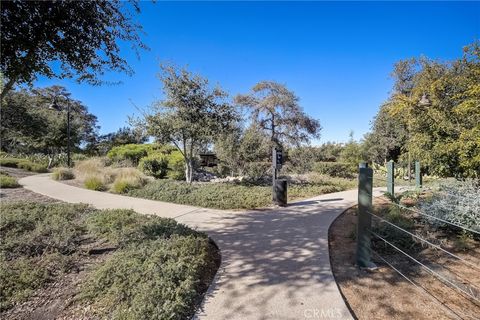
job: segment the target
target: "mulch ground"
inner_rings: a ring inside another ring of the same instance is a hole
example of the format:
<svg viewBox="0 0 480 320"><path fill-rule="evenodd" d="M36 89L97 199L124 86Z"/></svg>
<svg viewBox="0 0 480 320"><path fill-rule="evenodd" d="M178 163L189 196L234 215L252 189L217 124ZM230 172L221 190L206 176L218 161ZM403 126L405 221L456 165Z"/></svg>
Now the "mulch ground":
<svg viewBox="0 0 480 320"><path fill-rule="evenodd" d="M351 208L338 217L331 227L329 233L330 257L334 275L342 294L354 317L360 319L477 319L480 314L480 304L473 299L461 293L450 285L440 281L408 258L397 252L393 252L377 241L373 243L373 248L380 253L385 260L414 282L418 286L424 287L427 292L415 286L404 278L390 266L379 258L374 256L374 261L377 265L378 269L371 271L360 270L355 266L356 226L357 217L355 208ZM463 263L439 251L426 246L419 246L407 252L412 253L430 268L446 278L458 287L470 292L479 299L480 293L476 288L480 288L480 245L478 241L471 240L468 249L462 250L455 248L455 238L442 238L442 247L471 262L473 265ZM373 203L376 207L385 205L385 199L378 199Z"/></svg>

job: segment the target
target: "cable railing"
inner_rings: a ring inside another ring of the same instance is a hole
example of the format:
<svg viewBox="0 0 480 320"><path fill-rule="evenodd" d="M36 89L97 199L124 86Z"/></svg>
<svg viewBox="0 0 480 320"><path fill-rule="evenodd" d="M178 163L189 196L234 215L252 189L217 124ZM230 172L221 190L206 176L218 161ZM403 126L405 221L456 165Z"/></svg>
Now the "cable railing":
<svg viewBox="0 0 480 320"><path fill-rule="evenodd" d="M471 317L464 314L462 310L453 310L423 286L408 277L408 273L404 273L377 252L371 248L371 238L374 237L393 249L396 256L402 256L407 258L449 289L454 291L474 305L480 308L480 291L476 282L465 281L456 270L470 270L478 274L480 270L480 264L474 263L469 259L448 250L442 245L435 243L436 241L418 234L414 229L410 231L375 213L372 209L373 191L372 186L374 181L387 183L387 190L394 191L393 164L388 167L388 178L373 176L373 170L363 163L359 171L359 191L357 247L357 266L368 268L376 266L371 260L371 254L375 254L378 258L420 291L426 294L437 303L447 310L454 318L461 319ZM382 223L398 230L428 246L443 253L454 260L448 259L442 263L432 263L416 256L402 248L392 239L376 229L372 229L372 219L376 219L376 223ZM419 216L451 226L476 235L480 235L480 229L476 226L468 226L441 218L417 208L408 207L400 203L395 199L391 199L390 204L404 210L412 212ZM437 191L444 196L454 198L453 202L462 201L471 201L477 198L464 196L442 191ZM420 166L416 170L416 190L422 190L422 181L420 173ZM453 268L454 264L446 264L446 262L458 262L468 267L468 269Z"/></svg>
<svg viewBox="0 0 480 320"><path fill-rule="evenodd" d="M480 268L476 265L464 259L453 253L452 253L438 245L435 244L409 231L396 225L385 219L384 219L377 215L369 211L366 212L371 215L373 217L401 231L425 243L426 243L432 247L437 249L460 261L466 265L467 265L479 271L480 273Z"/></svg>
<svg viewBox="0 0 480 320"><path fill-rule="evenodd" d="M393 202L390 203L402 209L407 210L432 219L439 221L443 223L448 224L475 234L480 235L480 232L468 227L440 218L426 213L417 209L415 209Z"/></svg>
<svg viewBox="0 0 480 320"><path fill-rule="evenodd" d="M398 269L389 262L377 252L373 250L372 249L372 253L373 253L381 260L400 275L402 277L415 287L416 289L430 297L433 301L449 312L452 315L456 318L459 319L463 320L465 318L463 318L456 312L432 294L426 289L409 278Z"/></svg>
<svg viewBox="0 0 480 320"><path fill-rule="evenodd" d="M414 257L404 251L372 230L369 232L393 248L424 268L426 270L438 279L439 279L447 283L456 289L461 293L480 303L480 299L478 298L474 295L464 290L444 276L443 276L426 265Z"/></svg>

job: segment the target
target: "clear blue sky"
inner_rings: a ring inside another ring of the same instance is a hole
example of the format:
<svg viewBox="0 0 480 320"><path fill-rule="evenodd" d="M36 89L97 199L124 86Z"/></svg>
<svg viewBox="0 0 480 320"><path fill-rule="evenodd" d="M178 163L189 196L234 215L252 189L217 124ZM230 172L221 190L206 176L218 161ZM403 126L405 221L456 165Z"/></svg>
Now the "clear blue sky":
<svg viewBox="0 0 480 320"><path fill-rule="evenodd" d="M354 131L357 139L369 130L371 120L391 90L392 82L389 75L396 60L423 55L442 60L454 59L461 56L463 46L480 38L480 3L476 2L368 2L209 2L205 3L169 2L141 2L142 12L138 18L146 33L143 40L152 50L142 52L139 61L126 45L123 54L135 71L134 77L116 73L108 74L105 79L124 81L121 85L95 87L66 80L39 79L35 85L40 86L59 84L66 86L75 98L83 101L98 118L102 133L110 132L126 125L127 116L136 112L133 103L139 106L147 106L154 100L162 97L160 82L156 78L159 61L169 61L181 66L185 66L219 84L231 94L246 93L259 80L274 80L285 84L298 95L305 111L321 121L323 128L321 141L346 141L350 130Z"/></svg>

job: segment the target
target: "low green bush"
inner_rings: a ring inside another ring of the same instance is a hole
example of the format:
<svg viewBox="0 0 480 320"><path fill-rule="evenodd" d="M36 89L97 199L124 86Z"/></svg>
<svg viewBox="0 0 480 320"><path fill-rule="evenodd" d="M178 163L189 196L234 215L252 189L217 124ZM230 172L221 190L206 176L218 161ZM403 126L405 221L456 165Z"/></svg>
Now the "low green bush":
<svg viewBox="0 0 480 320"><path fill-rule="evenodd" d="M18 183L16 178L9 176L3 173L1 173L0 176L0 188L17 188L21 186Z"/></svg>
<svg viewBox="0 0 480 320"><path fill-rule="evenodd" d="M313 167L313 170L318 173L328 175L332 177L337 177L350 179L355 177L356 172L354 167L347 163L335 162L316 162Z"/></svg>
<svg viewBox="0 0 480 320"><path fill-rule="evenodd" d="M103 191L106 190L106 187L102 180L102 179L99 178L94 176L90 176L92 177L87 177L84 182L84 185L87 189L99 191Z"/></svg>
<svg viewBox="0 0 480 320"><path fill-rule="evenodd" d="M0 244L0 310L4 310L19 302L23 301L36 289L42 286L59 274L67 270L70 266L69 262L73 252L77 250L80 239L80 235L84 232L82 226L82 217L90 213L91 209L84 205L58 204L44 204L23 202L2 204L2 209L0 213L0 233L2 237Z"/></svg>
<svg viewBox="0 0 480 320"><path fill-rule="evenodd" d="M142 241L147 239L152 240L160 238L168 238L173 234L186 236L191 235L204 237L205 235L176 222L175 220L171 219L154 216L140 215L132 210L119 209L113 210L104 210L88 217L86 221L87 228L91 234L98 238L102 238L119 245L123 246L130 243Z"/></svg>
<svg viewBox="0 0 480 320"><path fill-rule="evenodd" d="M114 253L112 257L91 274L82 288L82 298L92 302L92 310L102 318L117 319L190 319L194 312L194 307L201 297L199 293L204 290L205 286L200 277L215 270L215 263L211 253L212 249L206 237L184 236L173 235L167 239L147 240L140 243L131 244L122 250Z"/></svg>
<svg viewBox="0 0 480 320"><path fill-rule="evenodd" d="M47 167L44 165L39 163L35 163L26 159L10 158L1 158L0 161L0 166L2 166L23 169L29 171L40 173L43 173L48 172Z"/></svg>
<svg viewBox="0 0 480 320"><path fill-rule="evenodd" d="M8 167L17 168L18 164L18 163L20 160L21 159L11 158L0 158L0 165L6 167Z"/></svg>
<svg viewBox="0 0 480 320"><path fill-rule="evenodd" d="M169 154L167 158L168 162L168 170L167 177L174 180L185 180L185 161L182 154L177 150L174 150Z"/></svg>
<svg viewBox="0 0 480 320"><path fill-rule="evenodd" d="M269 206L272 202L272 187L267 185L240 184L238 183L199 183L189 184L185 182L166 180L157 180L149 183L142 188L129 191L128 194L132 196L168 202L204 207L223 209L249 209ZM341 191L347 189L349 185L331 184L292 184L288 186L288 200L311 197L326 193Z"/></svg>
<svg viewBox="0 0 480 320"><path fill-rule="evenodd" d="M218 253L205 234L191 229L171 219L137 214L131 210L95 210L85 205L78 205L57 203L51 204L27 203L3 203L0 215L0 231L2 238L0 245L0 312L26 300L40 288L58 279L64 274L72 271L83 254L80 249L85 240L102 242L107 241L116 247L116 251L88 272L86 278L80 285L80 292L72 301L89 307L99 318L120 319L187 319L191 318L217 268Z"/></svg>
<svg viewBox="0 0 480 320"><path fill-rule="evenodd" d="M57 180L70 180L75 178L75 176L72 170L68 168L65 168L61 167L59 168L55 168L52 174L52 179Z"/></svg>
<svg viewBox="0 0 480 320"><path fill-rule="evenodd" d="M125 144L127 145L118 146L113 148L107 153L107 157L115 161L130 160L134 165L138 165L140 159L147 156L148 152L152 150L152 144Z"/></svg>
<svg viewBox="0 0 480 320"><path fill-rule="evenodd" d="M147 175L152 176L158 179L164 178L167 174L169 161L168 156L161 154L153 154L148 156L141 159L138 166L138 169Z"/></svg>

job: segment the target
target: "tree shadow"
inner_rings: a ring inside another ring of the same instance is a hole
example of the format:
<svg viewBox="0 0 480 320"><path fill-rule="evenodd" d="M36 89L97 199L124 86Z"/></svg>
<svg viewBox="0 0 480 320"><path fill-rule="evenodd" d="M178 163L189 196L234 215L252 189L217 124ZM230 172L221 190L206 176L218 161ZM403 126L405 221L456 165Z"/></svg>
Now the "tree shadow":
<svg viewBox="0 0 480 320"><path fill-rule="evenodd" d="M321 291L331 293L333 302L336 297L340 297L330 267L328 247L328 228L331 223L345 208L345 202L340 203L311 201L303 201L285 208L231 214L220 217L209 225L201 225L199 229L206 232L221 248L222 262L216 278L207 294L206 301L212 296L222 304L222 310L229 310L221 316L227 319L236 318L275 319L295 319L306 318L302 311L312 308L328 307L328 302L319 300ZM283 302L281 306L276 306L278 314L271 315L272 303ZM351 317L344 306L339 312L346 312L345 317ZM256 295L249 296L255 288ZM344 198L335 198L331 201L339 200ZM288 309L287 315L282 312Z"/></svg>

